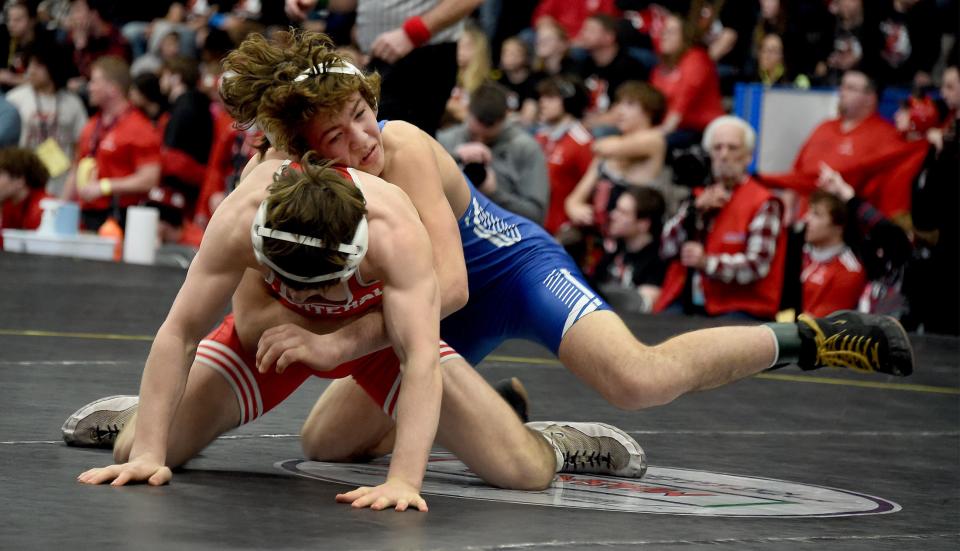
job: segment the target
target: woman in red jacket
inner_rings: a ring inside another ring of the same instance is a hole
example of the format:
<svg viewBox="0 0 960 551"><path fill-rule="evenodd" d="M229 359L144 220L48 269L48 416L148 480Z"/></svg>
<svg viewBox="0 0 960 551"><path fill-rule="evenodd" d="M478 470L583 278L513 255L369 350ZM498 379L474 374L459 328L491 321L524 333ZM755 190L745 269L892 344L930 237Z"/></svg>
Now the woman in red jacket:
<svg viewBox="0 0 960 551"><path fill-rule="evenodd" d="M672 14L665 21L660 41L660 64L655 67L650 76L650 83L662 92L667 99L667 114L659 128L667 135L668 148L683 147L697 142L706 126L714 119L724 114L718 76L715 65L703 47L694 44L692 33L679 16Z"/></svg>

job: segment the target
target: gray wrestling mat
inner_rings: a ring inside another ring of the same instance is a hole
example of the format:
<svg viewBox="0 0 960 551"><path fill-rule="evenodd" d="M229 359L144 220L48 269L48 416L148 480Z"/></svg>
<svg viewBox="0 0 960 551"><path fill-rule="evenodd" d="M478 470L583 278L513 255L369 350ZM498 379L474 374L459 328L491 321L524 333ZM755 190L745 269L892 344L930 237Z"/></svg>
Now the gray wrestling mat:
<svg viewBox="0 0 960 551"><path fill-rule="evenodd" d="M641 481L603 477L563 476L546 492L510 492L488 488L442 450L435 450L425 485L430 513L355 510L334 502L335 494L383 476L384 464L343 465L302 462L296 432L325 383L312 379L273 413L222 438L176 474L170 486L90 487L73 480L85 469L110 463L108 452L65 447L58 436L62 420L80 406L103 395L135 393L150 343L185 274L180 270L0 253L0 405L0 504L2 549L423 549L427 550L692 548L729 549L956 549L960 543L960 350L957 338L914 337L918 365L915 375L906 379L823 370L808 374L790 368L708 392L686 396L669 405L644 412L621 412L607 405L534 344L509 342L479 367L488 381L519 375L530 390L534 420L607 421L631 433L645 448L652 468ZM678 332L708 325L708 321L673 317L635 317L627 323L645 342L658 342Z"/></svg>

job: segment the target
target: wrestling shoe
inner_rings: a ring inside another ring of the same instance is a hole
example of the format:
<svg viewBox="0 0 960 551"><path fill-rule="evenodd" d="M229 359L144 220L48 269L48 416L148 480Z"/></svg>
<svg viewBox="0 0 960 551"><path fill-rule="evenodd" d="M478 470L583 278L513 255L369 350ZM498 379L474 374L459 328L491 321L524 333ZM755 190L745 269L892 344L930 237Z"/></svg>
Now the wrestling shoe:
<svg viewBox="0 0 960 551"><path fill-rule="evenodd" d="M529 399L525 387L517 377L513 377L499 380L493 387L501 397L505 400L521 419L525 424L529 419L528 409Z"/></svg>
<svg viewBox="0 0 960 551"><path fill-rule="evenodd" d="M557 455L558 464L563 464L559 472L596 474L635 478L642 477L647 467L645 455L639 444L631 437L621 430L609 425L601 423L535 422L525 424L529 428L539 431L553 446Z"/></svg>
<svg viewBox="0 0 960 551"><path fill-rule="evenodd" d="M801 340L801 350L798 365L807 370L825 366L844 367L863 372L877 372L901 376L912 374L914 363L913 352L907 333L896 319L888 316L865 314L848 310L842 310L833 313L824 318L813 318L804 314L800 315L797 323Z"/></svg>
<svg viewBox="0 0 960 551"><path fill-rule="evenodd" d="M62 426L62 436L67 445L82 447L92 447L112 449L117 436L132 416L136 412L139 400L138 396L117 395L103 398L88 404L71 415Z"/></svg>

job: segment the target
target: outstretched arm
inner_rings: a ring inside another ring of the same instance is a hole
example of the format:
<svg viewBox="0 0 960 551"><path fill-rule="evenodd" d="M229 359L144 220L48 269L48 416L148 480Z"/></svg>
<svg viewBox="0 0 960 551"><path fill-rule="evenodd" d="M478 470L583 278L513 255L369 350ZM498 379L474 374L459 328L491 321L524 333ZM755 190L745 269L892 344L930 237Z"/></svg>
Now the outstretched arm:
<svg viewBox="0 0 960 551"><path fill-rule="evenodd" d="M147 481L154 485L165 484L171 477L170 470L165 466L170 427L185 387L188 374L198 343L219 318L237 285L244 269L243 259L250 255L241 254L235 235L230 226L235 224L235 214L218 210L208 228L208 232L166 319L158 331L145 365L140 388L140 401L134 443L127 463L87 471L77 478L82 482L96 484L112 481L114 485L122 485L128 482Z"/></svg>
<svg viewBox="0 0 960 551"><path fill-rule="evenodd" d="M595 141L593 145L594 155L605 158L615 157L624 158L647 158L662 155L666 147L666 142L662 134L655 130L630 133L626 135L605 137Z"/></svg>
<svg viewBox="0 0 960 551"><path fill-rule="evenodd" d="M409 210L403 224L386 225L385 221L371 222L371 235L376 232L378 240L389 235L371 258L384 272L383 310L388 335L398 358L403 376L396 407L397 435L386 483L374 488L363 488L338 496L338 501L351 502L354 507L369 507L379 509L394 506L401 511L412 505L423 511L427 510L426 502L419 495L430 449L435 437L439 418L442 386L439 362L439 292L429 252L430 241L411 204L401 197L398 203L406 202Z"/></svg>

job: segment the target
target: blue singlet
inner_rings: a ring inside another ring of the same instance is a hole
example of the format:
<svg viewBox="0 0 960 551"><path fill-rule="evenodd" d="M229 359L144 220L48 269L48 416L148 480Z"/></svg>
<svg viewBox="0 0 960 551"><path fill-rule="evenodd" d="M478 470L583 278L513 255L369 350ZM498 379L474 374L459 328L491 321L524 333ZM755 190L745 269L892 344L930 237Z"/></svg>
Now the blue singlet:
<svg viewBox="0 0 960 551"><path fill-rule="evenodd" d="M441 337L474 366L506 339L517 338L538 342L556 354L567 330L582 317L597 310L611 310L610 306L589 286L573 260L545 230L535 223L500 207L476 190L472 183L465 177L471 194L469 207L458 221L468 275L469 297L468 305L441 321ZM387 121L379 121L381 132Z"/></svg>

